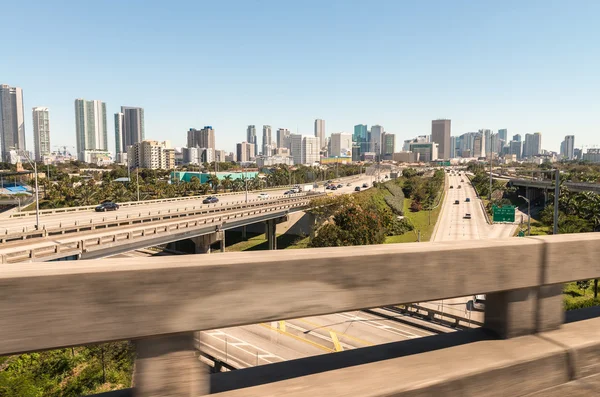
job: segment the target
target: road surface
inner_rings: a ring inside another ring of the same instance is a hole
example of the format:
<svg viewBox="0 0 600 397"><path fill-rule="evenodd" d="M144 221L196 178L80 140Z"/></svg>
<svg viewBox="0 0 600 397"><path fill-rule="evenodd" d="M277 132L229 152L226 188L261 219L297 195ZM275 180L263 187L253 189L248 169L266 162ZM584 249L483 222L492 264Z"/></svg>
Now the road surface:
<svg viewBox="0 0 600 397"><path fill-rule="evenodd" d="M438 221L437 228L431 241L437 242L466 240L473 240L512 237L518 225L512 224L488 224L483 211L482 204L468 178L461 172L462 176L454 175L447 175L446 194ZM484 319L483 312L467 310L471 307L469 303L473 296L423 303L419 303L421 306L462 317L482 323ZM464 218L467 213L471 214L471 219ZM460 266L460 263L454 263L453 266ZM471 202L465 202L468 197Z"/></svg>

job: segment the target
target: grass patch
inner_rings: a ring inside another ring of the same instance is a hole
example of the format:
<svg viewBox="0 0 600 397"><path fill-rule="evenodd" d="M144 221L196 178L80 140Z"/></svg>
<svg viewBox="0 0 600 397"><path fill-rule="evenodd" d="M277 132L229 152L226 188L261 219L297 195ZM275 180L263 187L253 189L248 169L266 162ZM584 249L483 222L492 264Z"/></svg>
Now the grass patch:
<svg viewBox="0 0 600 397"><path fill-rule="evenodd" d="M579 288L575 282L565 284L563 291L564 302L565 310L572 310L595 306L600 306L600 299L594 299L594 285L592 279L589 284L588 288L584 289Z"/></svg>

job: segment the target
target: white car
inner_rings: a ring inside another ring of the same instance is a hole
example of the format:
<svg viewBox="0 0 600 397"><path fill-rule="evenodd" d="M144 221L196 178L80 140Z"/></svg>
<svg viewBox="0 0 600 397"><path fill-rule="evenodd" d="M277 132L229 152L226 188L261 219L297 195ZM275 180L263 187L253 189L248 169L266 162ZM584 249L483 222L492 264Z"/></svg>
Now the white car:
<svg viewBox="0 0 600 397"><path fill-rule="evenodd" d="M268 199L269 197L270 196L266 193L260 193L258 196L259 199Z"/></svg>
<svg viewBox="0 0 600 397"><path fill-rule="evenodd" d="M485 310L485 305L486 295L482 294L484 295L475 295L474 299L473 300L473 308L477 310Z"/></svg>

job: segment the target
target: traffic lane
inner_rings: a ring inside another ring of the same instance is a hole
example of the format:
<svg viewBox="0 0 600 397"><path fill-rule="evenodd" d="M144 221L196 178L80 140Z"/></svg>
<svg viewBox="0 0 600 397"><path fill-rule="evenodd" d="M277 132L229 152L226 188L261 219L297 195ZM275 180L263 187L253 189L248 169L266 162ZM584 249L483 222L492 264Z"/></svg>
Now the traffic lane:
<svg viewBox="0 0 600 397"><path fill-rule="evenodd" d="M69 213L49 214L44 214L40 215L41 226L52 227L58 227L62 224L89 223L99 222L104 219L108 220L130 216L139 216L140 213L145 213L158 214L159 211L172 211L183 210L187 207L208 208L216 208L237 202L245 202L246 198L246 192L239 192L238 194L232 195L216 195L219 199L219 203L215 204L203 204L204 197L200 198L174 202L146 203L143 205L122 207L118 210L113 212L96 212L93 210ZM17 232L23 229L23 227L33 228L36 223L35 215L21 218L10 218L3 221L0 231L12 231ZM248 200L254 200L259 199L259 194L267 193L271 199L282 195L290 189L277 189L279 190L257 191L248 192ZM340 179L344 181L344 185L350 181L355 183L357 176L353 176ZM345 193L351 193L350 188L342 192ZM361 182L368 179L364 177L359 179Z"/></svg>
<svg viewBox="0 0 600 397"><path fill-rule="evenodd" d="M121 207L119 210L107 212L96 212L92 210L79 212L56 214L40 217L40 224L48 228L55 228L68 225L78 225L91 224L106 221L123 219L129 217L136 217L146 215L156 215L164 213L170 210L172 212L188 210L195 207L197 209L218 209L236 203L245 204L245 196L228 196L227 199L221 201L215 204L203 204L201 199L182 202L175 202L127 207ZM23 218L11 218L2 222L3 226L0 229L4 233L7 231L16 233L22 231L25 226L31 231L35 225L35 216ZM287 198L283 195L284 191L276 191L263 201L275 201L282 198ZM248 196L248 200L258 200L259 198L257 193Z"/></svg>

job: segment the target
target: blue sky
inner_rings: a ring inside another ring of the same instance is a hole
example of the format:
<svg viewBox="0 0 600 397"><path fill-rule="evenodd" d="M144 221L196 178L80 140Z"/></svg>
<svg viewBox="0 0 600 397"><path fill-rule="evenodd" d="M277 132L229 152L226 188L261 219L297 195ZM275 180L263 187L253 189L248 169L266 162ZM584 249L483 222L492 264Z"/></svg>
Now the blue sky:
<svg viewBox="0 0 600 397"><path fill-rule="evenodd" d="M430 132L432 118L451 118L453 136L483 128L508 128L510 134L542 131L542 147L556 151L565 134L576 134L576 146L599 144L600 40L600 1L466 1L269 1L76 1L4 1L1 8L3 37L0 65L0 83L24 88L28 148L33 149L31 107L49 106L52 145L75 145L74 98L99 99L107 103L110 150L114 150L113 114L123 105L144 107L146 139L170 139L175 146L185 144L187 128L211 125L215 128L217 148L233 152L234 144L245 139L246 125L282 127L312 135L314 118L325 118L327 134L351 130L356 123L379 124L397 135L397 148L404 139Z"/></svg>

